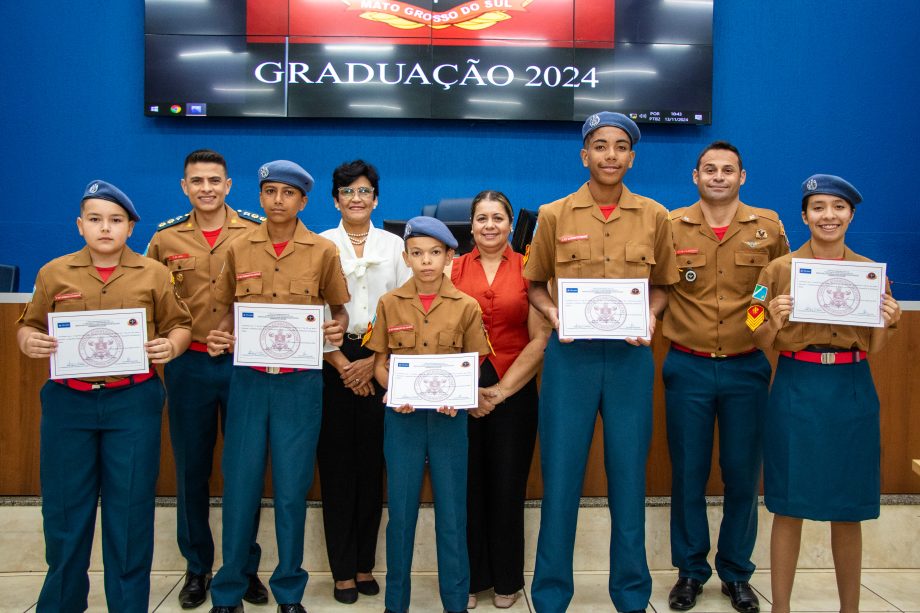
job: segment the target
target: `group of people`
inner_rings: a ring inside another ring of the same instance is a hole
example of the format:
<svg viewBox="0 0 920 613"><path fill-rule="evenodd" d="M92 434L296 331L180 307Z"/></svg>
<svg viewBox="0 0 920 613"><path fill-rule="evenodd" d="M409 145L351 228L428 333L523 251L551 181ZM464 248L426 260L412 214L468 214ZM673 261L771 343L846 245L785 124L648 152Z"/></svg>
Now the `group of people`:
<svg viewBox="0 0 920 613"><path fill-rule="evenodd" d="M128 195L101 179L87 185L76 222L87 247L44 265L20 322L18 345L27 357L48 358L58 347L46 320L49 312L144 307L151 364L164 364L165 393L154 368L139 376L49 380L42 389L41 472L47 571L38 611L85 611L89 560L98 498L101 494L106 599L112 611L147 611L153 544L154 487L159 466L160 413L166 397L177 473L177 538L188 568L179 599L183 608L198 607L211 591L212 613L235 613L269 598L257 574L261 552L256 540L267 461L271 461L278 562L268 585L282 613L302 612L305 503L317 461L321 484L325 538L336 600L346 605L381 591L373 574L386 468L386 613L404 613L410 606L410 576L422 480L427 465L434 491L440 599L446 612L468 611L488 589L497 608L513 607L524 585L524 497L537 434L544 490L531 600L539 613L565 612L574 594L573 561L576 523L586 463L598 412L602 417L611 527L609 592L616 611L637 612L647 608L652 586L645 551L645 470L652 430L653 361L649 343L658 321L671 344L663 369L668 443L672 463L671 552L679 577L668 598L671 609L690 610L712 574L705 496L716 422L725 496L715 564L722 591L740 613L760 611L750 584L762 464L766 507L775 514L770 551L774 612L789 612L803 518L830 522L842 612L858 611L862 521L879 514L879 405L865 356L881 348L900 317L899 305L887 292L879 297L885 328L789 322L791 257L866 261L845 247L845 234L861 196L851 184L834 175L813 175L803 183L802 218L812 237L792 254L777 213L740 202L745 175L739 150L720 140L702 150L692 174L701 198L693 205L670 212L654 200L632 193L622 182L635 159L640 128L623 114L604 112L589 116L582 129L581 159L590 177L575 193L542 207L529 255L516 254L508 244L515 212L502 192L483 190L470 205L473 251L455 259L456 239L441 221L427 217L412 218L402 238L377 229L370 220L381 192L377 170L359 159L334 170L331 200L341 215L339 226L316 235L300 221L314 178L297 164L279 159L259 168L261 215L232 209L226 202L232 184L223 156L207 149L188 154L181 185L193 209L160 225L143 258L125 245L139 217ZM325 305L323 370L232 366L234 302ZM556 278L639 278L649 280L649 335L612 341L560 338ZM478 408L463 412L446 405L434 411L385 406L389 355L466 353L480 354ZM218 429L223 432L223 565L212 579L215 548L208 519L208 482ZM773 386L765 348L780 351Z"/></svg>

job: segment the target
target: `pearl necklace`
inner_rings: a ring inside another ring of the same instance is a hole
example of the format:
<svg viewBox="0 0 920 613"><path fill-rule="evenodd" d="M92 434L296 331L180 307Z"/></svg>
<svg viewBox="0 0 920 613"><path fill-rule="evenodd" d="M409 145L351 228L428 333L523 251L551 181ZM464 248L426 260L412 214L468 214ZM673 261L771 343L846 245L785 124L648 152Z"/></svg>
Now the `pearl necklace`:
<svg viewBox="0 0 920 613"><path fill-rule="evenodd" d="M352 233L345 231L351 243L356 246L359 246L363 244L368 240L369 230L363 233Z"/></svg>

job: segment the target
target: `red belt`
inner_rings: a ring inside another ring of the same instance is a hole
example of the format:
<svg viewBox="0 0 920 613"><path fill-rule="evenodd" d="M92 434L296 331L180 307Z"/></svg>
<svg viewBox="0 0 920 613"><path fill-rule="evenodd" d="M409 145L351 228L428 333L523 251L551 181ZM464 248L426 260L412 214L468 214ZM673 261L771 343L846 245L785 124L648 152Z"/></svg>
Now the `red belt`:
<svg viewBox="0 0 920 613"><path fill-rule="evenodd" d="M195 341L192 341L189 345L188 350L192 351L205 353L208 351L207 344Z"/></svg>
<svg viewBox="0 0 920 613"><path fill-rule="evenodd" d="M857 363L866 359L867 355L866 351L856 350L842 350L840 351L819 352L811 351L781 351L779 355L796 360L812 363L830 365Z"/></svg>
<svg viewBox="0 0 920 613"><path fill-rule="evenodd" d="M720 359L738 357L748 355L757 351L757 348L753 348L742 352L730 354L718 354L711 352L703 352L694 350L682 345L672 342L671 345L672 348L682 352L701 357Z"/></svg>
<svg viewBox="0 0 920 613"><path fill-rule="evenodd" d="M76 379L53 379L54 382L75 390L84 392L105 389L117 388L129 386L141 383L150 379L155 376L156 372L152 367L148 372L120 378L110 381L103 381L95 382Z"/></svg>

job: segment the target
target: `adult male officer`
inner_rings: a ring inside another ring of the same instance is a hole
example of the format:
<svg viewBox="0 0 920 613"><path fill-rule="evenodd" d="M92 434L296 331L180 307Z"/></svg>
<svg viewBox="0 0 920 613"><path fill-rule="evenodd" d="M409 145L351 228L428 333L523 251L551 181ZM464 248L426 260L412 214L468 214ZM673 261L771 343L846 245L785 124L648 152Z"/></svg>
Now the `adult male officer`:
<svg viewBox="0 0 920 613"><path fill-rule="evenodd" d="M645 470L652 428L653 361L648 339L563 341L558 335L558 309L546 283L555 278L646 278L651 283L649 338L667 301L667 286L677 282L678 274L667 211L659 202L631 193L621 181L633 163L640 132L634 121L619 113L603 112L590 116L583 126L581 158L591 177L577 192L540 208L538 225L524 274L530 280L529 299L556 329L547 345L539 407L539 428L544 494L532 594L537 613L558 613L567 609L574 592L572 566L577 515L586 463L599 409L602 417L609 506L612 519L609 592L617 611L645 611L652 590L645 549Z"/></svg>
<svg viewBox="0 0 920 613"><path fill-rule="evenodd" d="M715 141L701 152L692 176L701 197L695 204L672 211L671 218L675 249L681 273L679 283L671 287L662 333L672 342L663 369L667 405L666 420L672 471L671 540L672 563L679 569L679 577L669 596L669 606L677 610L691 609L712 571L707 559L710 548L705 492L711 466L714 424L719 424L719 459L724 487L723 516L715 561L723 592L731 598L733 608L743 613L759 612L758 598L748 583L755 567L751 560L757 529L757 498L762 458L760 424L767 397L771 368L762 352L754 348L751 332L746 324L746 310L759 273L769 261L788 252L788 243L776 212L750 207L739 200L739 191L746 177L738 149L726 141Z"/></svg>
<svg viewBox="0 0 920 613"><path fill-rule="evenodd" d="M215 282L224 264L226 253L232 243L262 220L255 214L231 209L225 201L232 184L224 157L215 151L202 149L191 152L186 158L181 186L192 206L192 211L160 223L147 249L148 256L165 264L171 271L177 292L190 309L193 319L192 341L189 351L167 365L165 371L171 440L175 456L177 480L177 538L180 551L187 561L185 584L179 593L180 606L187 609L199 606L206 600L214 558L214 544L209 524L209 480L218 428L224 426L232 365L232 355L211 357L207 354L206 337L227 311L227 304L219 305L214 295ZM257 521L253 526L247 571L249 585L244 599L251 604L267 603L267 591L257 575L261 551L256 541Z"/></svg>

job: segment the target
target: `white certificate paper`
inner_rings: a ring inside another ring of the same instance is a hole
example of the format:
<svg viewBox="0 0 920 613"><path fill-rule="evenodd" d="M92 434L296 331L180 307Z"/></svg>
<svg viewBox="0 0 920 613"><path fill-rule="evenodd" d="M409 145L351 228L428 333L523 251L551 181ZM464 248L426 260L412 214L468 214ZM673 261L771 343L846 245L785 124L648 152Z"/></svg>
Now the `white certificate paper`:
<svg viewBox="0 0 920 613"><path fill-rule="evenodd" d="M86 377L117 376L145 373L150 369L144 345L147 341L146 308L64 312L48 313L48 333L58 340L57 351L50 357L50 378L57 379Z"/></svg>
<svg viewBox="0 0 920 613"><path fill-rule="evenodd" d="M239 366L280 367L307 369L320 369L322 365L323 329L324 306L304 305L248 303L234 303L235 334L236 340L233 365Z"/></svg>
<svg viewBox="0 0 920 613"><path fill-rule="evenodd" d="M558 279L558 289L559 337L573 339L623 339L628 337L649 338L649 304L647 279Z"/></svg>
<svg viewBox="0 0 920 613"><path fill-rule="evenodd" d="M417 409L436 409L443 406L449 406L458 409L470 409L478 407L479 355L475 352L454 354L420 355L401 355L391 354L390 359L388 379L388 399L387 406L396 407L408 404Z"/></svg>
<svg viewBox="0 0 920 613"><path fill-rule="evenodd" d="M792 258L791 287L793 306L789 321L870 327L885 327L881 312L880 299L885 290L886 263L807 259Z"/></svg>

